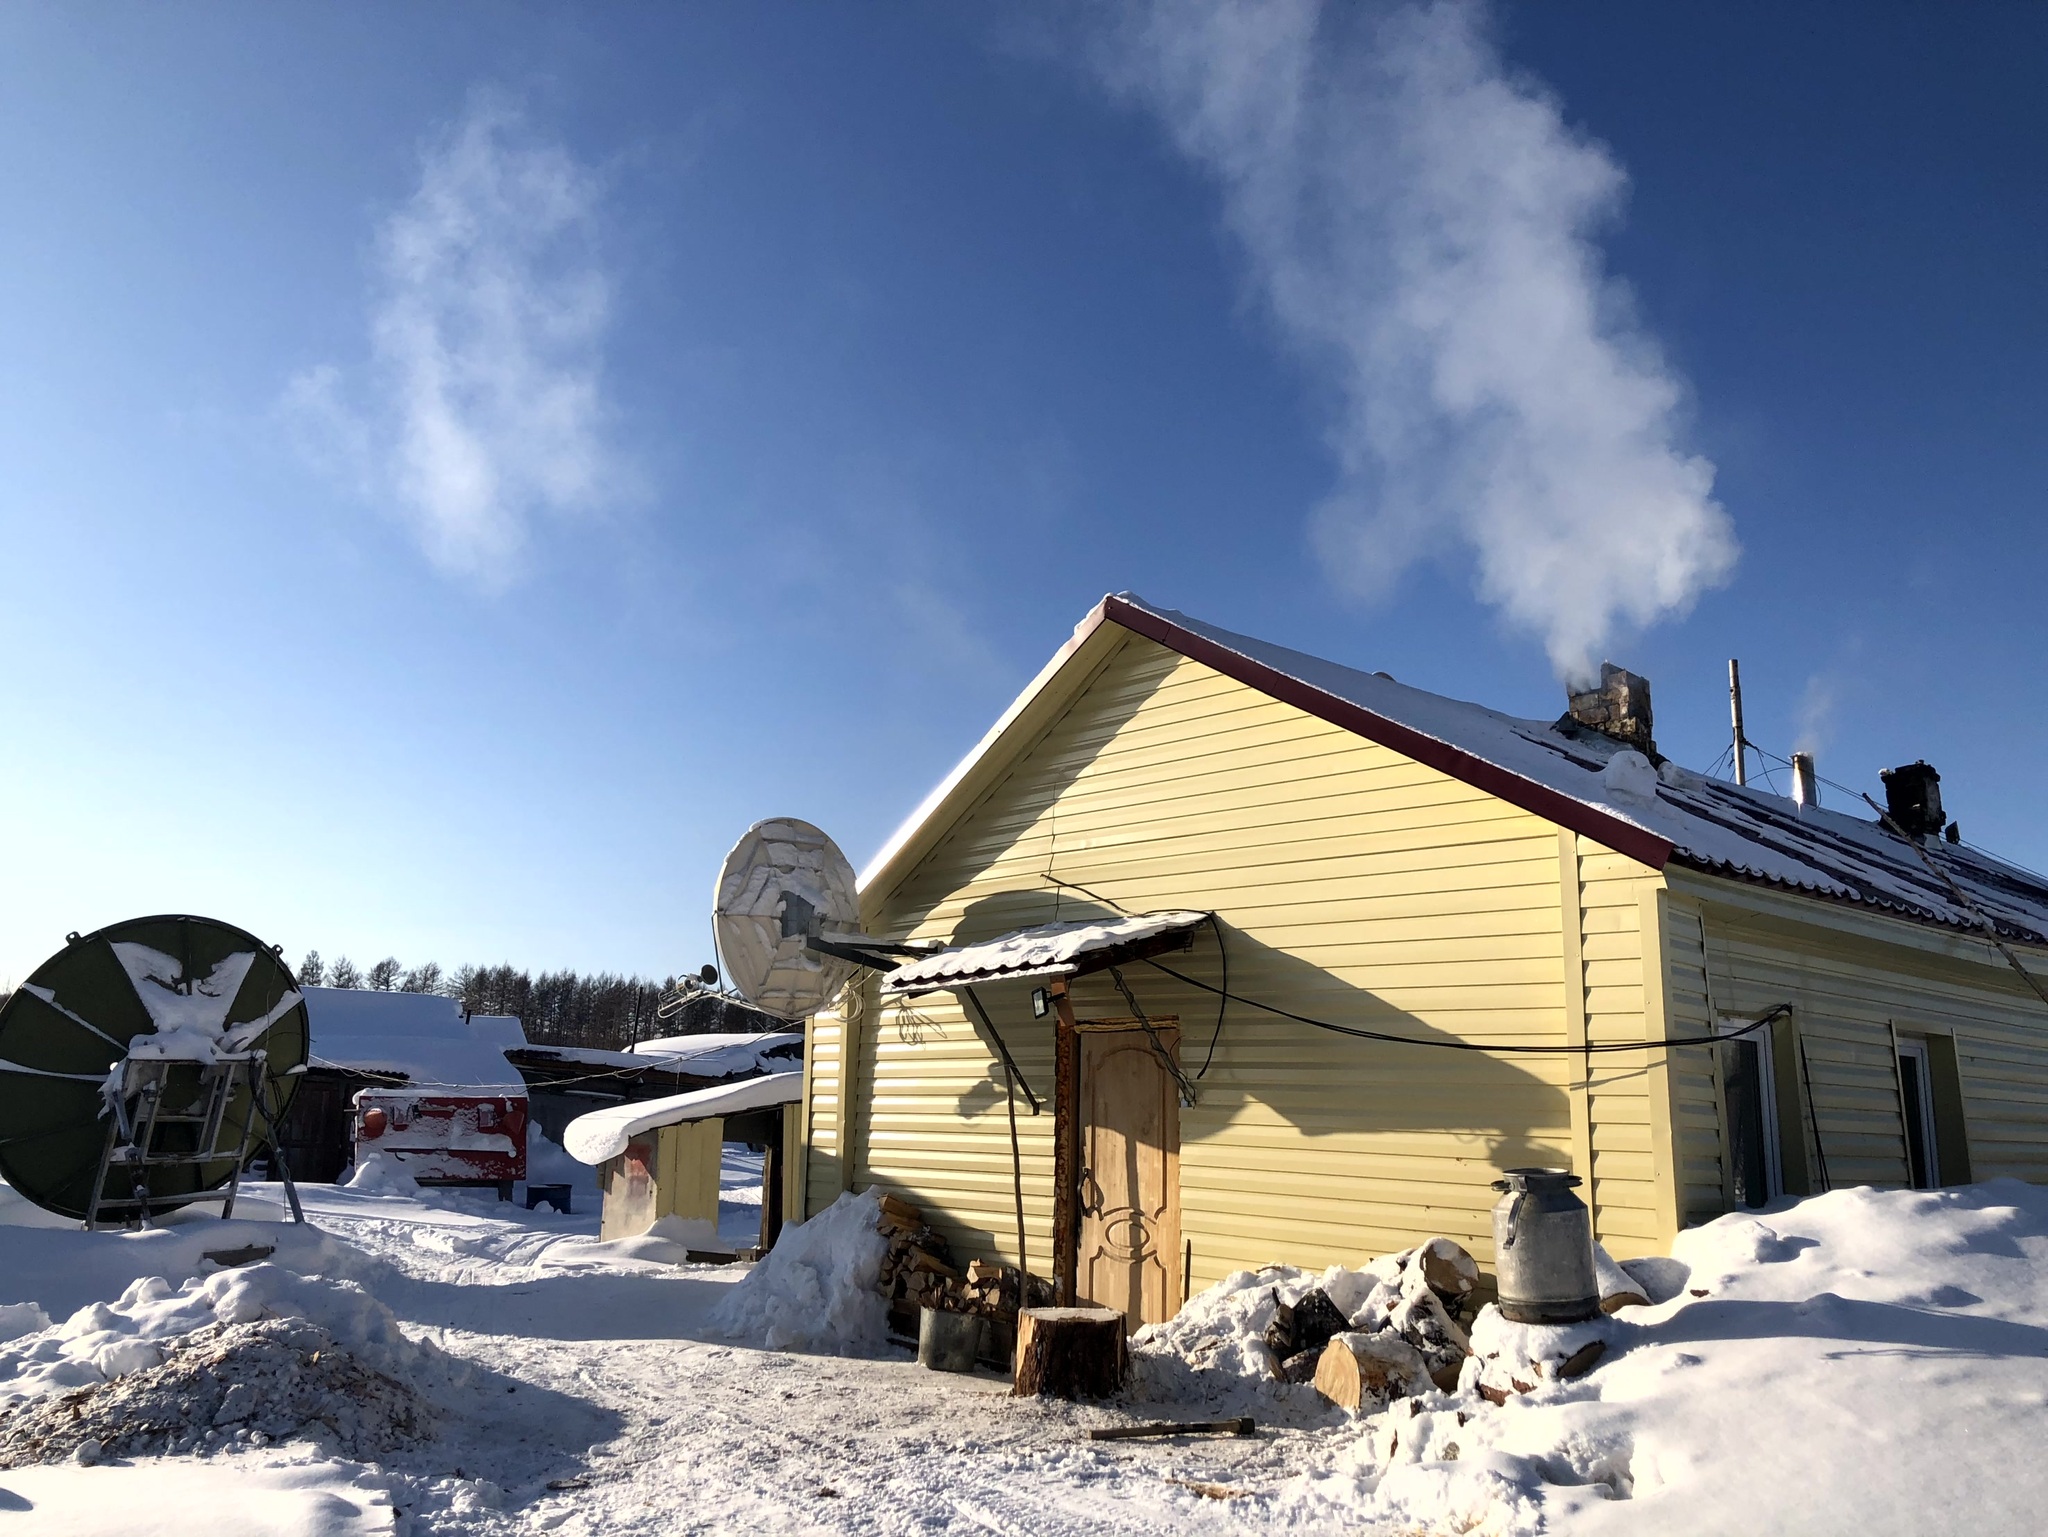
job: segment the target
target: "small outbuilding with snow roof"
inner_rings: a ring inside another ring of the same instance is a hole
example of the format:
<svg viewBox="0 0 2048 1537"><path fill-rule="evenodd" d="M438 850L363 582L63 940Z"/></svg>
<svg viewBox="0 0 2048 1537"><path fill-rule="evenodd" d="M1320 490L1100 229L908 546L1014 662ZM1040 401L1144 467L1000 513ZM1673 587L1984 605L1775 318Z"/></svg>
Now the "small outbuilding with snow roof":
<svg viewBox="0 0 2048 1537"><path fill-rule="evenodd" d="M1688 771L1656 753L1646 682L1613 669L1556 722L1516 718L1240 635L1120 594L1106 599L860 876L863 930L940 947L887 974L868 973L811 1025L805 1056L803 1204L815 1212L846 1190L879 1186L914 1203L964 1259L1021 1260L1064 1291L1154 1321L1233 1269L1351 1264L1445 1233L1490 1264L1492 1181L1511 1166L1561 1166L1580 1176L1598 1237L1618 1259L1663 1251L1682 1225L1833 1185L1935 1185L2048 1169L2048 885L1943 836L1937 777L1922 764L1889 775L1884 813L1799 802Z"/></svg>

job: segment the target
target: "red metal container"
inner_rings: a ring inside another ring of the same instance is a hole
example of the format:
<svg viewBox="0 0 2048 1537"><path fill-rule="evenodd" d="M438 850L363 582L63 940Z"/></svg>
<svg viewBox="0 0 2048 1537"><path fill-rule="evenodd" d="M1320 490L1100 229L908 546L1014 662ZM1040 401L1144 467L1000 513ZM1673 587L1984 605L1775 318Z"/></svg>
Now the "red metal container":
<svg viewBox="0 0 2048 1537"><path fill-rule="evenodd" d="M422 1185L494 1185L509 1199L511 1184L525 1179L528 1102L524 1095L429 1094L401 1089L363 1089L354 1096L353 1139L358 1163L375 1151L398 1154L405 1169Z"/></svg>

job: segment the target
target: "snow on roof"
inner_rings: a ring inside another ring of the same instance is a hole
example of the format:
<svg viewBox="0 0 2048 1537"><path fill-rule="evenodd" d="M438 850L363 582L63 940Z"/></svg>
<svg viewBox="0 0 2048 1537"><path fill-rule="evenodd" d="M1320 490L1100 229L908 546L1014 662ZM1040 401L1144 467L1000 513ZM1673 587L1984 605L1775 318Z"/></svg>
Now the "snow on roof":
<svg viewBox="0 0 2048 1537"><path fill-rule="evenodd" d="M634 1136L650 1129L801 1101L803 1093L803 1072L799 1070L778 1072L656 1100L626 1103L581 1115L566 1126L563 1145L570 1154L585 1164L598 1165L623 1153Z"/></svg>
<svg viewBox="0 0 2048 1537"><path fill-rule="evenodd" d="M522 1045L523 1050L571 1063L630 1070L663 1070L710 1078L773 1071L787 1066L791 1058L801 1059L803 1036L801 1032L690 1035L642 1041L623 1051L543 1044Z"/></svg>
<svg viewBox="0 0 2048 1537"><path fill-rule="evenodd" d="M431 994L311 987L304 989L311 1029L311 1065L404 1075L410 1086L470 1092L525 1093L523 1079L503 1055L506 1047L526 1044L518 1019L504 1016L475 1016L465 1022L457 1000Z"/></svg>
<svg viewBox="0 0 2048 1537"><path fill-rule="evenodd" d="M793 1056L800 1057L804 1038L802 1030L755 1033L710 1033L651 1039L635 1043L629 1050L636 1057L659 1057L662 1066L700 1076L715 1077L748 1070L773 1071Z"/></svg>
<svg viewBox="0 0 2048 1537"><path fill-rule="evenodd" d="M1665 762L1652 779L1632 770L1633 750L1590 731L1568 734L1549 722L1520 719L1234 633L1124 594L1105 600L1106 617L1228 674L1661 868L1667 858L1704 870L1898 911L1946 925L1981 930L1981 926L1908 844L1877 821L1796 803L1756 787L1740 787ZM1922 848L2012 937L2048 944L2048 883L1980 852L1931 841Z"/></svg>
<svg viewBox="0 0 2048 1537"><path fill-rule="evenodd" d="M950 948L900 966L882 978L883 993L912 994L982 982L1044 976L1068 976L1115 962L1115 953L1139 949L1145 941L1187 932L1209 920L1204 912L1174 910L1115 919L1055 923L1021 930L984 942Z"/></svg>

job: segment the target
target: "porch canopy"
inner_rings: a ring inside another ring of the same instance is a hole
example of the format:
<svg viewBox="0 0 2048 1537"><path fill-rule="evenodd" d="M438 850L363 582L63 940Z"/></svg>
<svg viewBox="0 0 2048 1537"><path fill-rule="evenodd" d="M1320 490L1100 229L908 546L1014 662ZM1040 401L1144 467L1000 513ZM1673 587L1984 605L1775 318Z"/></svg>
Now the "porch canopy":
<svg viewBox="0 0 2048 1537"><path fill-rule="evenodd" d="M980 943L958 946L919 957L885 974L880 983L884 996L913 996L943 989L961 989L992 982L1044 977L1072 978L1190 946L1196 929L1211 920L1207 912L1171 910L1112 919L1055 923L1019 930Z"/></svg>

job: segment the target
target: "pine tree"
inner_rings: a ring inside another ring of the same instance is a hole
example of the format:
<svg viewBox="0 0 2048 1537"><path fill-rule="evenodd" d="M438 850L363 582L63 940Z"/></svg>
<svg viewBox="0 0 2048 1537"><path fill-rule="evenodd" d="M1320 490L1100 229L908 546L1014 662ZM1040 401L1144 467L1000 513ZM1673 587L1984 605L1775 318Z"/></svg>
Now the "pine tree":
<svg viewBox="0 0 2048 1537"><path fill-rule="evenodd" d="M298 970L296 980L300 987L319 986L323 984L326 969L318 949L311 949L307 953Z"/></svg>
<svg viewBox="0 0 2048 1537"><path fill-rule="evenodd" d="M328 985L335 988L358 989L364 985L362 977L355 965L345 956L340 956L335 962L328 972Z"/></svg>
<svg viewBox="0 0 2048 1537"><path fill-rule="evenodd" d="M438 963L432 961L405 971L399 990L408 993L437 993L441 991L442 970Z"/></svg>
<svg viewBox="0 0 2048 1537"><path fill-rule="evenodd" d="M388 992L394 990L402 973L401 963L394 957L387 957L371 966L367 976L367 986L373 990Z"/></svg>

